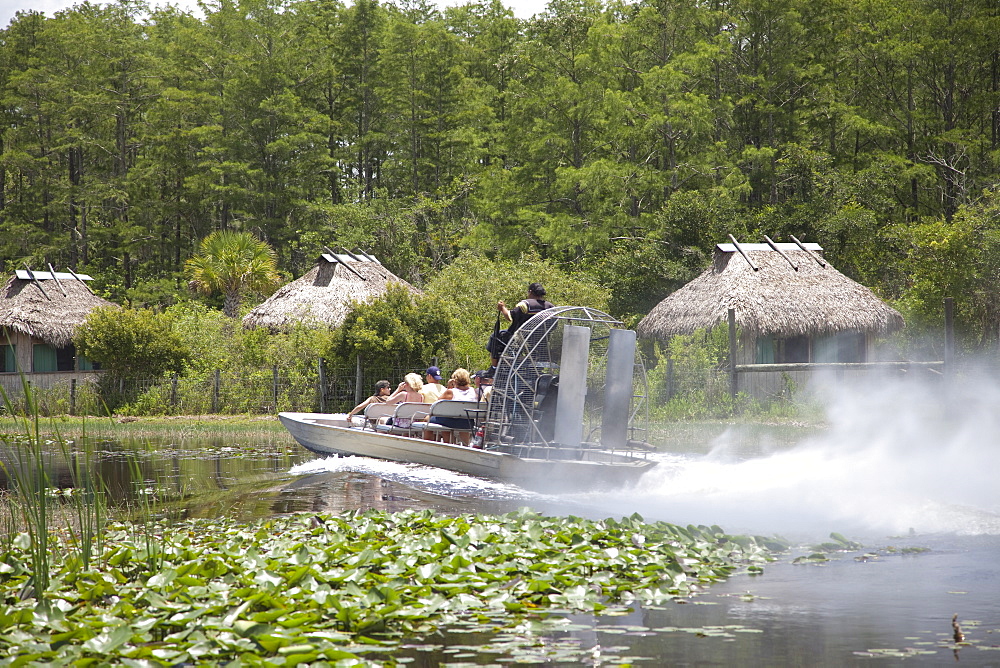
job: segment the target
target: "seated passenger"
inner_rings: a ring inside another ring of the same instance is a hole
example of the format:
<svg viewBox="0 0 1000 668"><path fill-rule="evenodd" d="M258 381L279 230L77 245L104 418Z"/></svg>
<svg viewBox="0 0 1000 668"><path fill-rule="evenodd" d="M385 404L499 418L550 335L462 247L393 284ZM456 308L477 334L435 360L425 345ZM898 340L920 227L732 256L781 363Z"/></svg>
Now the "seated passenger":
<svg viewBox="0 0 1000 668"><path fill-rule="evenodd" d="M421 393L424 397L425 403L432 403L438 400L446 388L440 382L442 378L438 366L430 366L425 373L425 381Z"/></svg>
<svg viewBox="0 0 1000 668"><path fill-rule="evenodd" d="M471 387L471 379L468 371L462 367L454 371L449 381L448 386L442 394L439 400L454 400L477 401L476 390ZM460 430L459 435L463 445L469 445L470 431L473 426L472 420L464 418L438 417L430 417L429 422L455 429ZM434 440L434 432L426 429L423 433L423 438L427 440ZM451 443L451 432L442 432L442 438L444 442Z"/></svg>
<svg viewBox="0 0 1000 668"><path fill-rule="evenodd" d="M418 374L414 373L409 373L404 377L404 381L399 384L396 391L385 402L391 404L407 402L427 403L420 391L423 386L423 382Z"/></svg>
<svg viewBox="0 0 1000 668"><path fill-rule="evenodd" d="M366 408L370 405L378 403L385 403L390 394L390 383L386 380L378 380L375 386L375 393L364 401L353 408L347 415L349 418L359 413L363 413Z"/></svg>
<svg viewBox="0 0 1000 668"><path fill-rule="evenodd" d="M473 375L475 386L476 395L478 401L488 401L492 392L493 386L493 377L488 370L480 370Z"/></svg>

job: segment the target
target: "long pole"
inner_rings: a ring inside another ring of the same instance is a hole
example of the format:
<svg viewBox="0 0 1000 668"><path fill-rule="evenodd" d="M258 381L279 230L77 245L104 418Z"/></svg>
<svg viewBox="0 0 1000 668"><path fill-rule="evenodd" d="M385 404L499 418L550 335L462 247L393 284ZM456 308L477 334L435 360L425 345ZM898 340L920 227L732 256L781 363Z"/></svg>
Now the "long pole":
<svg viewBox="0 0 1000 668"><path fill-rule="evenodd" d="M945 373L951 375L953 370L952 365L954 362L955 344L954 325L954 298L948 297L944 299L945 321L945 330L944 365Z"/></svg>
<svg viewBox="0 0 1000 668"><path fill-rule="evenodd" d="M356 357L356 373L355 396L355 405L360 404L362 400L362 384L363 380L361 355L359 353Z"/></svg>
<svg viewBox="0 0 1000 668"><path fill-rule="evenodd" d="M728 315L729 358L730 392L734 413L735 411L736 397L738 388L736 364L736 333L735 312L735 308L728 308Z"/></svg>

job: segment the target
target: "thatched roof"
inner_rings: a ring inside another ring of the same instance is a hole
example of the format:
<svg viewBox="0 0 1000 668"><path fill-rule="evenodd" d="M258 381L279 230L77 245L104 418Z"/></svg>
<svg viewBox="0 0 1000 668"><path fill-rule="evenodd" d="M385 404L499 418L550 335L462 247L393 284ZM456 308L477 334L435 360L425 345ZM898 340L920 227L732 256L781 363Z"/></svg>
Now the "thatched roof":
<svg viewBox="0 0 1000 668"><path fill-rule="evenodd" d="M882 335L896 331L904 326L902 316L878 298L872 291L843 275L822 258L820 245L794 243L773 244L719 244L715 250L713 264L699 276L661 301L636 327L639 336L665 339L676 334L686 334L727 321L729 308L735 309L736 324L745 334L789 336L829 334L842 331L858 331Z"/></svg>
<svg viewBox="0 0 1000 668"><path fill-rule="evenodd" d="M84 281L92 280L90 276L66 272L50 272L18 270L3 287L0 296L0 327L19 332L58 348L71 344L76 328L83 323L94 308L113 304L93 294Z"/></svg>
<svg viewBox="0 0 1000 668"><path fill-rule="evenodd" d="M353 303L367 301L385 294L390 283L398 283L416 294L418 290L389 271L372 256L365 254L323 253L314 268L298 279L282 287L243 318L243 327L252 328L262 327L277 331L283 330L296 323L303 323L332 328L342 324Z"/></svg>

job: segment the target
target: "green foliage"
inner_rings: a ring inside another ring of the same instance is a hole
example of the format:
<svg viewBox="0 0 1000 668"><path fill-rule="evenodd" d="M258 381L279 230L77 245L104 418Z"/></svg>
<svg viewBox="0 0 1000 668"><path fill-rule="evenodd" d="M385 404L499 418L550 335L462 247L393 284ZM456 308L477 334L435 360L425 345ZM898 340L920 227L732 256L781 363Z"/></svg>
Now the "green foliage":
<svg viewBox="0 0 1000 668"><path fill-rule="evenodd" d="M356 303L334 335L327 357L338 363L350 363L360 356L364 362L377 365L388 364L419 367L428 364L428 360L446 352L451 336L451 323L439 299L432 296L415 296L406 289L397 285L390 285L385 295L365 303Z"/></svg>
<svg viewBox="0 0 1000 668"><path fill-rule="evenodd" d="M623 240L615 243L612 250L601 259L595 270L601 285L609 290L609 313L618 317L628 324L639 319L647 313L666 296L693 278L696 274L691 262L685 262L675 256L664 242L650 238L646 240ZM692 252L689 257L702 260L702 253Z"/></svg>
<svg viewBox="0 0 1000 668"><path fill-rule="evenodd" d="M79 353L100 364L110 375L118 378L157 377L169 372L180 372L191 355L191 351L174 330L171 318L148 309L120 309L116 307L101 307L93 310L83 325L78 329L74 342Z"/></svg>
<svg viewBox="0 0 1000 668"><path fill-rule="evenodd" d="M395 653L404 638L431 635L457 618L484 621L483 628L513 636L527 624L538 624L539 610L623 614L638 600L650 605L688 599L746 566L758 573L773 557L764 538L727 535L717 526L680 526L633 517L599 520L547 517L528 512L448 517L426 511L370 512L285 517L248 525L222 520L153 525L138 533L134 525L114 523L107 527L104 546L90 567L64 557L53 543L51 590L43 595L24 587L33 572L26 546L16 540L4 550L0 589L5 605L0 621L0 651L14 662L61 664L109 663L122 664L196 663L218 665L239 662L278 664L356 665ZM593 659L590 647L564 658L575 665Z"/></svg>
<svg viewBox="0 0 1000 668"><path fill-rule="evenodd" d="M318 360L329 347L332 334L326 330L297 326L286 332L271 333L266 330L234 327L231 318L198 302L184 302L167 308L162 316L171 323L173 331L190 354L186 361L180 378L146 388L118 409L122 412L143 415L208 413L214 411L226 413L272 413L278 410L298 409L311 410L315 408L315 388ZM220 394L217 401L214 396L216 371L220 373ZM278 377L278 397L274 396L275 373Z"/></svg>
<svg viewBox="0 0 1000 668"><path fill-rule="evenodd" d="M426 4L245 1L208 3L200 17L171 8L148 11L144 3L81 4L51 17L24 13L11 22L0 41L0 202L0 254L8 269L50 263L92 273L99 292L132 304L164 306L182 301L176 282L203 239L216 230L238 230L276 248L276 267L299 275L323 244L372 250L398 275L420 285L466 249L512 261L528 252L611 289L609 311L630 319L704 265L712 247L731 233L741 240L798 238L821 243L837 268L903 306L921 333L937 319L940 284L955 290L963 339L969 349L987 346L1000 328L991 288L995 224L989 221L998 168L994 123L996 91L980 82L995 80L996 11L991 3L809 1L698 3L642 0L628 7L602 0L553 3L530 21L517 21L501 3L480 3L438 11ZM222 291L224 312L235 317L243 290L270 289L240 275L238 288L211 267L190 265L195 285ZM969 239L972 253L954 255L928 245L934 238ZM468 357L485 330L474 315L469 336L457 333L458 349Z"/></svg>
<svg viewBox="0 0 1000 668"><path fill-rule="evenodd" d="M519 260L491 259L473 251L466 251L432 278L426 287L427 294L436 298L442 309L441 313L453 321L453 355L457 364L471 364L474 368L489 366L489 356L484 347L495 323L498 301L503 300L511 307L526 296L528 283L539 282L546 288L548 301L558 306L568 305L593 307L603 311L608 309L609 293L586 276L566 272L553 263L531 255L522 256Z"/></svg>
<svg viewBox="0 0 1000 668"><path fill-rule="evenodd" d="M224 313L231 318L237 318L243 295L247 293L262 293L275 288L281 279L277 271L275 254L272 248L247 232L215 231L203 239L198 253L187 261L185 268L190 287L197 292L208 294L219 291L225 296Z"/></svg>
<svg viewBox="0 0 1000 668"><path fill-rule="evenodd" d="M941 328L944 298L954 298L958 341L968 349L978 350L995 347L1000 325L1000 197L995 193L986 193L979 201L960 208L950 222L931 218L896 231L909 250L905 264L911 283L899 306L908 317L908 328L912 329L912 338L921 338Z"/></svg>
<svg viewBox="0 0 1000 668"><path fill-rule="evenodd" d="M653 368L647 374L650 394L661 399L654 402L656 417L662 419L686 419L727 416L732 414L733 407L729 389L728 374L719 372L728 364L728 326L720 325L708 331L700 330L690 335L675 335L665 346L657 341L653 345L652 357L655 361Z"/></svg>

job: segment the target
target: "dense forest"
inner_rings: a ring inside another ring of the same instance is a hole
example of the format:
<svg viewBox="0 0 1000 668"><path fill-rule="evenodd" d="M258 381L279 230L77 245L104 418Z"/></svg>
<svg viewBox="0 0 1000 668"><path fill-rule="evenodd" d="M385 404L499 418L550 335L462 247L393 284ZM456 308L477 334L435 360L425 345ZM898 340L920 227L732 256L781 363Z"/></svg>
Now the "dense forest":
<svg viewBox="0 0 1000 668"><path fill-rule="evenodd" d="M611 290L615 315L642 313L705 266L713 245L733 234L742 241L801 239L820 243L837 268L892 301L914 325L940 322L941 298L954 295L966 345L995 345L1000 324L1000 169L1000 0L556 0L531 20L519 20L497 0L440 10L425 1L205 0L201 16L131 0L106 5L82 3L53 17L21 12L0 34L0 257L8 269L49 264L91 273L109 298L140 304L167 304L183 286L183 265L212 230L248 230L276 249L280 268L290 279L309 269L324 244L369 250L398 274L420 285L464 252L507 261L527 256L585 274Z"/></svg>

